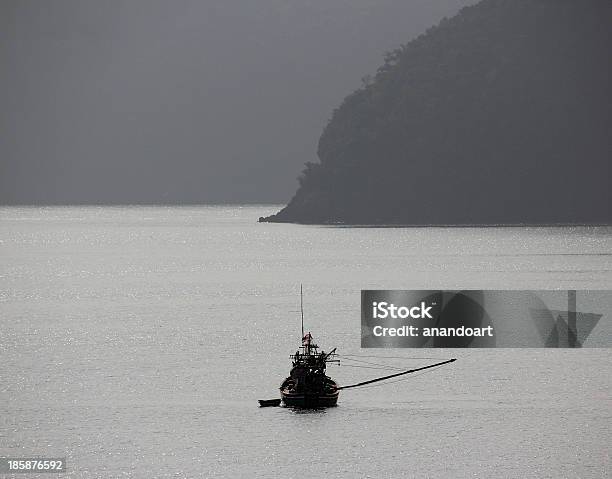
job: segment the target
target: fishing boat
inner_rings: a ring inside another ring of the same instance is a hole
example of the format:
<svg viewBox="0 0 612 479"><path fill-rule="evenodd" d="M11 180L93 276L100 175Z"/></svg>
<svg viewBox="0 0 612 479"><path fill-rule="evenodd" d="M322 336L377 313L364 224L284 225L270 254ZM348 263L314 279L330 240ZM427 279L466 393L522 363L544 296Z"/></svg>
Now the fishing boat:
<svg viewBox="0 0 612 479"><path fill-rule="evenodd" d="M284 405L289 407L306 408L333 407L337 405L339 391L337 383L326 374L326 367L328 362L340 362L334 358L335 348L330 353L318 352L318 347L313 341L312 335L309 331L302 339L302 345L297 352L289 357L292 361L292 368L289 376L281 383L280 390L281 398Z"/></svg>
<svg viewBox="0 0 612 479"><path fill-rule="evenodd" d="M280 385L280 391L281 399L258 400L261 407L273 407L282 404L287 407L296 408L323 408L332 407L337 405L340 390L354 388L412 373L438 367L455 361L454 358L436 363L364 381L354 384L339 386L336 381L326 374L327 363L340 363L336 353L336 347L328 353L319 349L310 332L304 334L303 296L301 287L300 289L302 328L302 344L295 354L290 355L292 366L290 374Z"/></svg>

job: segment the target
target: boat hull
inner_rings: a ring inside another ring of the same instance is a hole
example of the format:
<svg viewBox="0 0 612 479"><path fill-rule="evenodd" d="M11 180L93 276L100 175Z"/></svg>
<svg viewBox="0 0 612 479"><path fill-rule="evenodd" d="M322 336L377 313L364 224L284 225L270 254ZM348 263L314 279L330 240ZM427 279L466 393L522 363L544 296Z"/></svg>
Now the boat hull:
<svg viewBox="0 0 612 479"><path fill-rule="evenodd" d="M288 407L299 408L320 408L333 407L337 405L338 397L338 392L331 394L314 394L292 393L281 391L281 396L283 404Z"/></svg>
<svg viewBox="0 0 612 479"><path fill-rule="evenodd" d="M330 377L325 377L325 387L306 388L296 389L295 382L292 377L288 377L281 385L280 389L281 397L283 404L288 407L299 408L323 408L336 406L338 401L339 391L335 382Z"/></svg>

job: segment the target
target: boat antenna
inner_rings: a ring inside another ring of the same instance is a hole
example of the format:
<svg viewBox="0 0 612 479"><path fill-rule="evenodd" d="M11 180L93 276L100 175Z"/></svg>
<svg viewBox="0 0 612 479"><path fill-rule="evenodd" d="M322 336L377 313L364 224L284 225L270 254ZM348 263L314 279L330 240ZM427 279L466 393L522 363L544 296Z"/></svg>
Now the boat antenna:
<svg viewBox="0 0 612 479"><path fill-rule="evenodd" d="M304 336L304 321L303 302L303 286L304 285L300 284L300 299L301 319L301 340L303 340Z"/></svg>

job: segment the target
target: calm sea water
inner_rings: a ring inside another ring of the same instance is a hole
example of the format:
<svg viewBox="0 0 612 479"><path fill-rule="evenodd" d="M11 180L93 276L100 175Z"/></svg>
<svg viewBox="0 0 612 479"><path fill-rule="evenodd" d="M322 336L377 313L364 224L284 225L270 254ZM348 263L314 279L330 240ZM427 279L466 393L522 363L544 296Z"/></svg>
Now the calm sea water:
<svg viewBox="0 0 612 479"><path fill-rule="evenodd" d="M304 283L306 325L322 347L350 354L360 353L359 298L360 289L459 288L612 288L612 228L353 228L258 224L256 219L279 208L277 207L112 207L0 208L0 456L67 456L69 472L63 477L173 477L366 477L599 478L611 476L612 410L612 352L608 350L394 350L374 353L393 357L384 362L398 366L416 366L453 355L460 359L455 364L390 385L341 392L339 408L301 413L282 408L258 409L256 399L278 397L278 386L289 370L288 355L299 346L299 284ZM381 371L332 366L329 373L343 384L379 375Z"/></svg>

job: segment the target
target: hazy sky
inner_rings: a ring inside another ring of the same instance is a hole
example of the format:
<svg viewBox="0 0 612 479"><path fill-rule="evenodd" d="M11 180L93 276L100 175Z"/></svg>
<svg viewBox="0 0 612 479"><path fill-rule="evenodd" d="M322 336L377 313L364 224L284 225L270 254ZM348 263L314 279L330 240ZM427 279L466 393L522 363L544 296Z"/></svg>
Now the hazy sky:
<svg viewBox="0 0 612 479"><path fill-rule="evenodd" d="M1 0L0 15L0 203L285 202L293 195L303 163L316 160L317 140L331 114L345 96L360 85L360 79L381 64L383 52L408 41L445 17L476 0L237 0L199 1Z"/></svg>

